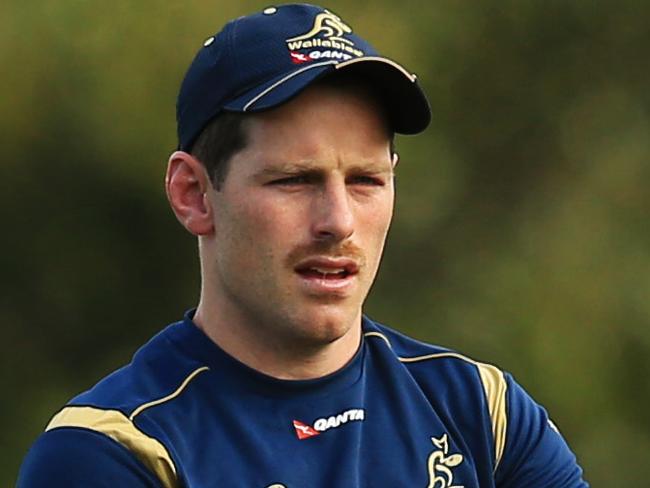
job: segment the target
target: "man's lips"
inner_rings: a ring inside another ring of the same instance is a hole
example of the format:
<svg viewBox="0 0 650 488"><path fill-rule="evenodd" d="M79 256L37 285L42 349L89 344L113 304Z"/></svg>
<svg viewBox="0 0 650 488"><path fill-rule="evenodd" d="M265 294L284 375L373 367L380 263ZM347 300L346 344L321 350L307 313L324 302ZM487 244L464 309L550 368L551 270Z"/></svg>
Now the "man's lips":
<svg viewBox="0 0 650 488"><path fill-rule="evenodd" d="M359 272L359 266L355 260L343 257L313 257L300 261L293 269L303 277L308 279L331 280L342 280L355 275Z"/></svg>
<svg viewBox="0 0 650 488"><path fill-rule="evenodd" d="M335 298L339 299L349 296L356 281L360 268L359 264L353 259L341 257L312 257L301 261L293 268L300 279L301 285L309 295L322 298Z"/></svg>

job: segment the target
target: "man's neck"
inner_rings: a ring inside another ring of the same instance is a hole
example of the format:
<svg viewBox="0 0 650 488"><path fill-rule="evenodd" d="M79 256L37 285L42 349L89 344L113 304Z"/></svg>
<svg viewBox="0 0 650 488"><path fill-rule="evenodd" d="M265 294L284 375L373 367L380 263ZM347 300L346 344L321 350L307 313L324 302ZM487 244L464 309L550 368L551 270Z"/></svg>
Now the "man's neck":
<svg viewBox="0 0 650 488"><path fill-rule="evenodd" d="M283 336L272 332L273 328L261 323L255 323L243 317L234 318L227 315L222 307L209 307L203 299L199 305L193 321L208 337L227 353L249 367L274 378L290 380L304 380L322 377L337 371L347 364L357 351L361 340L361 311L354 319L347 332L335 340L322 343Z"/></svg>

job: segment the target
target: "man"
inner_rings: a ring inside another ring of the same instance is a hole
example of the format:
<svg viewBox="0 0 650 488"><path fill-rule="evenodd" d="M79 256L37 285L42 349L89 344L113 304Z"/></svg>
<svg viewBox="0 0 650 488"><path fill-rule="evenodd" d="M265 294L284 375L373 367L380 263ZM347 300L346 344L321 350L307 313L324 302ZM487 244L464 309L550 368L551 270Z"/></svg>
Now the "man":
<svg viewBox="0 0 650 488"><path fill-rule="evenodd" d="M24 461L19 487L65 486L194 487L224 486L263 487L586 487L574 457L547 416L510 377L494 367L406 337L363 316L361 308L376 274L393 211L393 170L398 161L392 145L393 132L418 133L428 125L430 108L412 73L382 57L333 12L310 5L285 5L232 21L217 35L208 39L188 70L178 98L179 149L170 156L165 186L172 209L183 226L198 238L202 285L198 307L160 333L136 353L131 363L74 399L55 415Z"/></svg>

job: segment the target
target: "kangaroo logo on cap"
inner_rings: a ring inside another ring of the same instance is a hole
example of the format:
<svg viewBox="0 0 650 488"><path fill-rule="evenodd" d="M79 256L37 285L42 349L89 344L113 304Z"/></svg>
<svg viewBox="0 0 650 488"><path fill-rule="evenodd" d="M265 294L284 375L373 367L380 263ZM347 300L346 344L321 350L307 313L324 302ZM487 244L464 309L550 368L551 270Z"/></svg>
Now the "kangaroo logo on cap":
<svg viewBox="0 0 650 488"><path fill-rule="evenodd" d="M287 43L307 40L318 35L318 34L323 33L324 37L354 45L351 41L342 37L345 33L352 33L352 29L337 16L327 10L325 10L316 16L312 29L308 32L304 34L287 40Z"/></svg>
<svg viewBox="0 0 650 488"><path fill-rule="evenodd" d="M300 64L320 59L332 59L340 61L344 61L364 55L363 51L355 47L354 42L344 36L352 33L352 29L337 16L327 9L315 16L312 28L306 33L287 39L286 42L289 49L292 62L296 64Z"/></svg>

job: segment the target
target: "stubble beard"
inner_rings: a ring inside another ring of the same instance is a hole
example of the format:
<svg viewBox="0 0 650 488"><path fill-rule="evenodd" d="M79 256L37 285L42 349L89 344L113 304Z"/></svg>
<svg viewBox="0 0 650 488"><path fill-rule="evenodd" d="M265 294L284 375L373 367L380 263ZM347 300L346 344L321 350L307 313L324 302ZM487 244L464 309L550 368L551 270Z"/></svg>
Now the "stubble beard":
<svg viewBox="0 0 650 488"><path fill-rule="evenodd" d="M216 279L220 281L222 290L231 309L230 318L241 334L262 345L277 350L317 351L330 345L343 337L354 327L360 327L361 309L371 285L364 278L369 271L365 255L359 247L351 242L333 244L325 242L317 242L296 247L287 256L279 273L286 274L288 281L284 290L278 273L271 269L260 270L259 274L270 282L256 286L246 286L245 282L238 280L236 287L218 270ZM293 286L295 263L313 256L343 257L355 260L359 266L358 280L352 295L345 297L315 297L307 296ZM272 255L267 255L265 261L269 263L275 262ZM263 294L271 289L273 293Z"/></svg>

